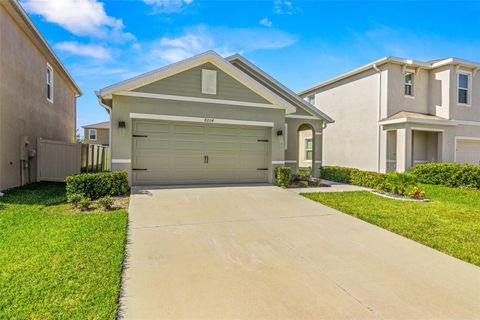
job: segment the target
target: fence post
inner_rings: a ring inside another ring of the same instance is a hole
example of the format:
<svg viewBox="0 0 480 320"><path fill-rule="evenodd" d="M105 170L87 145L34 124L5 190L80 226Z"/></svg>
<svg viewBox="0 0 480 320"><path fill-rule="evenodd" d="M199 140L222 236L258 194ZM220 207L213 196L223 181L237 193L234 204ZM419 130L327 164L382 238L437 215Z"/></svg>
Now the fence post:
<svg viewBox="0 0 480 320"><path fill-rule="evenodd" d="M93 165L94 167L94 162L95 146L93 145L91 145L92 149L91 156L92 172L94 171Z"/></svg>
<svg viewBox="0 0 480 320"><path fill-rule="evenodd" d="M103 145L101 148L102 153L101 158L101 170L102 172L105 171L104 164L105 160L104 162L105 158L105 148Z"/></svg>
<svg viewBox="0 0 480 320"><path fill-rule="evenodd" d="M85 163L86 173L90 172L89 171L88 165L89 159L89 153L90 145L88 144L85 145L86 152Z"/></svg>

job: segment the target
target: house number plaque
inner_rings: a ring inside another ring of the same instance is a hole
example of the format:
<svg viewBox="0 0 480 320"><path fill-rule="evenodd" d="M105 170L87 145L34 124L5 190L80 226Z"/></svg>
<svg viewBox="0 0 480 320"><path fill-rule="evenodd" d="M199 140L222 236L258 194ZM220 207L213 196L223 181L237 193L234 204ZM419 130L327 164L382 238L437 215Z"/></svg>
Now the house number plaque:
<svg viewBox="0 0 480 320"><path fill-rule="evenodd" d="M204 122L207 123L214 123L214 118L204 118Z"/></svg>

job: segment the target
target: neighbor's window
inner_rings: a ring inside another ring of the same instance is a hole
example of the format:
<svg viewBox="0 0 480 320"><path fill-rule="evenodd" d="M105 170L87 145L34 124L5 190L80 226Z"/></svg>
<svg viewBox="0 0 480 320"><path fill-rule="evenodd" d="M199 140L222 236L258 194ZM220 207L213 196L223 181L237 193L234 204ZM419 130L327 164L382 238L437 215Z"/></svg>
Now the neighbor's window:
<svg viewBox="0 0 480 320"><path fill-rule="evenodd" d="M311 138L307 138L309 139L305 139L305 160L312 160L313 152L313 139Z"/></svg>
<svg viewBox="0 0 480 320"><path fill-rule="evenodd" d="M89 129L89 140L96 140L97 138L97 129Z"/></svg>
<svg viewBox="0 0 480 320"><path fill-rule="evenodd" d="M306 101L307 99L307 102L313 105L315 105L315 94L314 94L307 96Z"/></svg>
<svg viewBox="0 0 480 320"><path fill-rule="evenodd" d="M412 73L406 73L404 77L404 94L407 96L413 96L414 94L414 74Z"/></svg>
<svg viewBox="0 0 480 320"><path fill-rule="evenodd" d="M470 75L466 73L459 73L458 78L458 103L463 104L468 104L470 103L469 98L469 89Z"/></svg>
<svg viewBox="0 0 480 320"><path fill-rule="evenodd" d="M46 82L47 96L47 100L53 103L53 70L50 65L47 64L46 77Z"/></svg>

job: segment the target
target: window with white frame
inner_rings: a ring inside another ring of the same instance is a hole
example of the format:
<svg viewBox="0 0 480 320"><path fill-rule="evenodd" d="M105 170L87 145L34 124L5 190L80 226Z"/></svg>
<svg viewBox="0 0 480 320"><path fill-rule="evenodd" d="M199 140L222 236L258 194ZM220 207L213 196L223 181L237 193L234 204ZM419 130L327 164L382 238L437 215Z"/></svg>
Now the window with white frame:
<svg viewBox="0 0 480 320"><path fill-rule="evenodd" d="M470 104L470 74L462 72L458 74L458 103L467 105Z"/></svg>
<svg viewBox="0 0 480 320"><path fill-rule="evenodd" d="M315 105L315 94L312 94L308 96L307 95L306 100L307 102L313 105Z"/></svg>
<svg viewBox="0 0 480 320"><path fill-rule="evenodd" d="M47 64L46 75L46 91L47 89L46 96L48 101L53 103L53 70L51 66Z"/></svg>
<svg viewBox="0 0 480 320"><path fill-rule="evenodd" d="M305 160L310 161L312 160L313 154L313 140L312 138L309 138L305 139Z"/></svg>
<svg viewBox="0 0 480 320"><path fill-rule="evenodd" d="M97 129L89 129L89 140L97 140Z"/></svg>
<svg viewBox="0 0 480 320"><path fill-rule="evenodd" d="M414 95L414 74L410 72L404 74L404 92L405 96L408 96L413 97Z"/></svg>

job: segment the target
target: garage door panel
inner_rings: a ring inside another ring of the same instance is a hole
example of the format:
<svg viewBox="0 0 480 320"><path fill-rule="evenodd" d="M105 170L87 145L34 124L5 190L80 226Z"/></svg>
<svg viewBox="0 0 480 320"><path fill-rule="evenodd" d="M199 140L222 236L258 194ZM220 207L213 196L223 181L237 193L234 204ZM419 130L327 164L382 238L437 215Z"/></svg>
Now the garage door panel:
<svg viewBox="0 0 480 320"><path fill-rule="evenodd" d="M480 140L457 140L456 157L456 161L460 163L474 164L476 165L480 164Z"/></svg>
<svg viewBox="0 0 480 320"><path fill-rule="evenodd" d="M268 151L269 143L256 141L260 139L265 140L269 129L264 128L206 124L198 124L157 121L142 121L134 126L134 134L141 134L140 130L146 133L146 137L133 138L133 167L148 169L144 171L133 171L134 184L142 185L163 184L221 183L254 182L267 182L269 172L256 169L268 167ZM208 163L205 163L205 155L208 155Z"/></svg>
<svg viewBox="0 0 480 320"><path fill-rule="evenodd" d="M204 126L196 125L181 125L175 124L177 125L173 125L175 129L174 130L175 134L188 134L201 135L205 133L205 128Z"/></svg>
<svg viewBox="0 0 480 320"><path fill-rule="evenodd" d="M170 130L170 125L167 123L146 122L140 122L136 121L134 128L135 133L168 133Z"/></svg>
<svg viewBox="0 0 480 320"><path fill-rule="evenodd" d="M168 150L170 147L170 140L166 139L150 139L138 138L134 138L133 142L135 150L157 150L161 149Z"/></svg>

